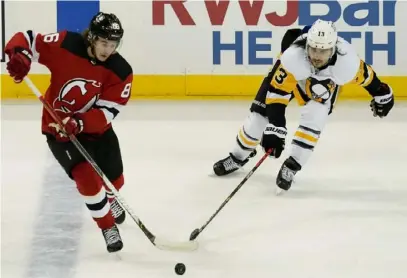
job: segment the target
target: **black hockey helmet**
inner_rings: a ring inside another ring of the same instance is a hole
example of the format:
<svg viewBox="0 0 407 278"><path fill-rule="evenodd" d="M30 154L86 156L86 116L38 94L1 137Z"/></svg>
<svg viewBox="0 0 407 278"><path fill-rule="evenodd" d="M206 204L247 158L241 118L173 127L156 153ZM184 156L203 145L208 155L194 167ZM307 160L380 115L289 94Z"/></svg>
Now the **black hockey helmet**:
<svg viewBox="0 0 407 278"><path fill-rule="evenodd" d="M98 37L109 40L116 41L120 42L123 37L124 31L120 21L116 15L107 13L99 12L92 19L88 31L88 40L90 44L98 38Z"/></svg>

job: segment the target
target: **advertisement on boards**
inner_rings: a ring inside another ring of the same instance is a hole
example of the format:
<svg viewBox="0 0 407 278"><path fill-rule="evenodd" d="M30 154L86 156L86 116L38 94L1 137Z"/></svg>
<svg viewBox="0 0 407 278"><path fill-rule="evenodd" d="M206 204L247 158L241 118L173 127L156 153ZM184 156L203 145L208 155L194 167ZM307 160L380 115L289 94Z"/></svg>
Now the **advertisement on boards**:
<svg viewBox="0 0 407 278"><path fill-rule="evenodd" d="M376 66L389 68L397 65L397 41L402 39L397 34L397 28L401 28L401 24L397 26L396 17L396 9L407 9L406 1L341 1L331 0L327 1L315 0L265 1L261 0L249 1L233 1L229 0L213 1L170 1L152 0L153 26L166 26L170 28L192 28L210 24L211 40L205 42L207 51L211 51L211 64L215 66L234 66L243 65L252 67L273 64L273 60L278 54L280 47L280 41L284 33L288 28L303 27L311 24L318 18L335 22L340 35L357 47L358 52L367 63ZM174 17L178 20L170 20Z"/></svg>
<svg viewBox="0 0 407 278"><path fill-rule="evenodd" d="M281 41L286 31L292 28L302 28L313 23L317 18L334 21L340 36L349 41L363 60L372 65L378 75L392 86L396 95L406 97L405 88L407 81L407 57L404 53L407 46L405 35L407 1L403 0L253 0L168 0L122 1L119 6L115 1L106 0L90 1L64 1L60 0L40 1L3 1L0 12L2 33L0 37L3 52L4 39L8 40L16 32L31 29L45 34L65 29L81 33L87 26L92 16L99 11L111 12L117 15L124 25L125 37L119 51L134 68L134 96L153 97L157 96L182 98L191 96L218 97L253 97L264 76L273 65L280 52ZM21 87L16 86L4 73L5 63L2 63L2 89L9 97L30 95L30 92L21 92ZM33 62L30 74L34 75L40 86L46 88L49 82L49 71L43 66ZM364 90L351 88L343 91L342 95L350 98L369 97ZM41 11L43 15L32 19L33 9ZM7 13L3 12L6 5Z"/></svg>

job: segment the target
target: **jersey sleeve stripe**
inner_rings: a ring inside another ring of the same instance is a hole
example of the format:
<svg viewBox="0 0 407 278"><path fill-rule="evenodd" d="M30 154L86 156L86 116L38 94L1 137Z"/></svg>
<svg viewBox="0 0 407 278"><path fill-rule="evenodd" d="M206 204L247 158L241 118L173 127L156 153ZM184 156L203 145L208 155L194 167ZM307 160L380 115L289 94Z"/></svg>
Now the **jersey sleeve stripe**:
<svg viewBox="0 0 407 278"><path fill-rule="evenodd" d="M363 61L363 64L364 80L361 85L364 87L368 86L372 81L373 79L373 72L372 68L365 63Z"/></svg>
<svg viewBox="0 0 407 278"><path fill-rule="evenodd" d="M266 96L266 102L267 106L269 104L278 103L286 105L290 102L291 96L291 94L289 94L281 90L275 89L274 88L273 92L268 91L267 95Z"/></svg>
<svg viewBox="0 0 407 278"><path fill-rule="evenodd" d="M33 59L34 62L38 62L39 56L39 54L36 49L36 40L37 36L36 35L32 30L27 30L29 31L23 32L24 36L26 39L28 43L30 49L32 53Z"/></svg>
<svg viewBox="0 0 407 278"><path fill-rule="evenodd" d="M110 123L119 113L122 107L123 106L115 102L99 99L95 104L94 107L101 110L104 113L107 123Z"/></svg>
<svg viewBox="0 0 407 278"><path fill-rule="evenodd" d="M360 60L360 64L358 72L355 77L353 81L353 83L357 84L363 87L365 87L369 86L372 82L374 78L375 74L371 66L367 65L364 61Z"/></svg>
<svg viewBox="0 0 407 278"><path fill-rule="evenodd" d="M33 31L31 30L29 30L23 33L28 43L30 50L33 46L34 38Z"/></svg>

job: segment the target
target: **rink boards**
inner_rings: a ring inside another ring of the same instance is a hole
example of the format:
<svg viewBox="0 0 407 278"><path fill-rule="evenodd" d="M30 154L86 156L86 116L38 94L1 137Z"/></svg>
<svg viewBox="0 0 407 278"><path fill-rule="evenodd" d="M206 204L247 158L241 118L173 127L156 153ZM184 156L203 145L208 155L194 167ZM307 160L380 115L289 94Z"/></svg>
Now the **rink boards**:
<svg viewBox="0 0 407 278"><path fill-rule="evenodd" d="M306 25L312 23L318 15L325 19L335 21L341 36L351 41L360 55L367 63L372 64L379 76L393 87L395 94L398 98L407 98L405 87L407 83L407 58L403 51L407 48L407 41L403 40L403 27L407 23L401 12L407 10L407 1L322 1L318 4L313 1L176 1L170 4L165 1L123 1L118 5L111 1L75 1L69 2L49 1L37 2L3 1L1 7L2 46L15 32L31 29L37 32L50 33L66 29L74 31L82 31L87 25L92 15L100 10L116 13L123 23L125 31L125 39L120 51L134 69L133 98L165 98L174 99L193 98L216 99L250 99L255 95L263 77L273 64L279 52L281 39L287 29ZM1 94L2 99L15 98L32 98L31 93L25 85L16 85L5 73L5 63L2 63ZM49 84L50 77L47 68L33 63L31 74L33 81L44 91ZM340 97L344 99L362 99L370 97L366 91L355 86L346 86ZM43 15L36 18L35 22L31 19L30 14L33 9Z"/></svg>

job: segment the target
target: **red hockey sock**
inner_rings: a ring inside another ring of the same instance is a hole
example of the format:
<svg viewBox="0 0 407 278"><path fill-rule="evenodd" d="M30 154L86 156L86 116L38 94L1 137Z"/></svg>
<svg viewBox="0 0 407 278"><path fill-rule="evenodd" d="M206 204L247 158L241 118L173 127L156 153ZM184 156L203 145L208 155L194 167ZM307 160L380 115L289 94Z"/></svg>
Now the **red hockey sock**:
<svg viewBox="0 0 407 278"><path fill-rule="evenodd" d="M91 214L91 215L96 222L99 228L104 229L110 228L116 223L111 213L110 208L110 204L107 197L106 192L103 186L103 182L94 170L90 164L86 162L83 162L74 167L72 171L72 175L76 183L79 193L84 197L85 203Z"/></svg>
<svg viewBox="0 0 407 278"><path fill-rule="evenodd" d="M120 191L124 184L124 178L123 174L118 178L112 182L113 185L117 191ZM111 202L114 198L114 195L106 185L105 187L109 201Z"/></svg>

